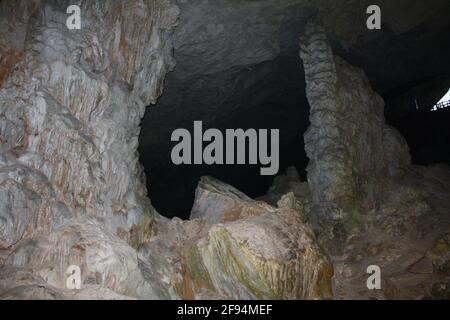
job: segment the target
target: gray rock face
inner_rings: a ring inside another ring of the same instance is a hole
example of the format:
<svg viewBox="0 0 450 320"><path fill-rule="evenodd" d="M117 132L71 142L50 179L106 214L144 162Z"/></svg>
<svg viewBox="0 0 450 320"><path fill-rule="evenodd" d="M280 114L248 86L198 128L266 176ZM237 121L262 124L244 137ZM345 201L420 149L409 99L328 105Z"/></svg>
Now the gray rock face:
<svg viewBox="0 0 450 320"><path fill-rule="evenodd" d="M131 300L132 298L118 294L111 290L97 285L86 285L80 290L73 291L55 288L49 284L42 278L35 274L33 270L12 267L7 266L0 269L0 299L5 300L64 300L68 299L75 300L84 300L88 299L93 300L97 299L116 300Z"/></svg>
<svg viewBox="0 0 450 320"><path fill-rule="evenodd" d="M449 184L448 168L421 168L412 166L407 143L395 129L386 125L383 116L383 101L371 88L363 72L333 54L330 44L319 19L313 17L300 39L301 55L305 68L308 98L311 106L311 125L305 136L306 150L311 161L308 167L308 183L311 193L307 208L307 217L318 226L319 240L329 255L334 267L334 297L340 299L415 299L446 296L446 274L437 265L446 260L447 253L446 236L448 225L449 189L443 186ZM382 290L374 292L366 289L367 276L366 269L369 265L380 266L383 276ZM286 185L286 181L278 180L271 193ZM290 182L290 186L293 191L300 184Z"/></svg>
<svg viewBox="0 0 450 320"><path fill-rule="evenodd" d="M303 208L292 193L283 196L276 207L252 200L244 194L224 183L209 177L203 177L197 192L195 202L195 218L186 222L176 219L169 221L162 220L156 225L157 235L139 249L139 255L148 265L147 270L143 270L144 277L152 279L152 283L160 283L167 296L191 299L316 299L332 297L331 280L333 273L330 263L317 244L314 234L309 226L303 222ZM169 286L176 291L166 290Z"/></svg>
<svg viewBox="0 0 450 320"><path fill-rule="evenodd" d="M0 5L0 206L0 247L4 264L31 271L53 288L39 297L75 297L72 293L64 292L67 267L71 264L80 265L86 285L92 284L98 287L85 290L86 297L114 297L112 293L144 298L158 297L141 275L136 252L129 244L138 245L151 234L151 222L155 214L146 196L145 182L136 152L138 142L139 124L147 105L155 102L162 90L162 82L166 74L174 65L171 42L169 36L178 16L178 9L168 1L119 1L88 2L81 4L81 30L66 29L67 1L2 1ZM10 288L19 297L38 297L40 290L27 294ZM4 260L5 251L12 253Z"/></svg>
<svg viewBox="0 0 450 320"><path fill-rule="evenodd" d="M238 190L211 177L202 177L196 190L196 195L190 218L191 219L201 218L206 220L210 225L231 221L250 216L259 215L263 212L274 210L270 206L263 202L258 202L250 198Z"/></svg>
<svg viewBox="0 0 450 320"><path fill-rule="evenodd" d="M386 127L383 115L384 104L382 98L371 89L369 82L362 71L351 66L339 57L334 56L325 31L317 17L310 21L300 39L301 55L305 68L307 96L311 107L310 120L311 124L305 135L306 151L310 160L308 167L308 180L314 205L318 211L332 219L343 219L348 212L358 208L363 200L370 192L370 186L374 184L374 179L388 167L392 172L396 168L407 166L410 162L407 144L394 129Z"/></svg>
<svg viewBox="0 0 450 320"><path fill-rule="evenodd" d="M230 186L205 178L199 188L192 222L168 221L155 214L148 200L136 152L139 122L147 104L154 103L161 92L164 75L174 66L169 35L179 11L167 1L124 1L112 3L87 3L82 6L82 28L78 32L65 29L65 3L55 1L37 4L1 2L1 42L2 58L0 87L1 141L0 193L2 209L0 235L2 255L0 294L3 299L67 299L90 298L120 299L129 298L202 298L207 291L220 298L318 298L331 297L331 266L317 245L313 234L301 221L302 214L292 198L281 202L281 207L277 208L253 200ZM67 270L72 264L80 267L82 288L74 291L66 289ZM237 256L237 260L223 259L228 255ZM17 7L23 15L17 16Z"/></svg>
<svg viewBox="0 0 450 320"><path fill-rule="evenodd" d="M63 290L67 288L66 283L68 266L77 265L81 270L81 281L85 284L90 284L109 289L117 293L124 295L149 299L157 297L150 285L142 276L138 264L137 252L125 242L120 239L102 226L100 222L88 219L82 218L70 222L55 230L48 237L39 237L24 242L10 254L4 264L11 266L31 269L53 287Z"/></svg>
<svg viewBox="0 0 450 320"><path fill-rule="evenodd" d="M26 2L2 1L0 13L0 47L2 57L0 90L1 140L0 189L2 209L0 215L0 249L16 246L19 241L44 232L49 232L66 218L86 216L95 216L103 219L112 230L127 233L146 214L151 214L152 209L146 198L146 191L136 153L139 123L146 105L154 103L161 92L163 77L174 65L168 33L174 25L178 11L166 1L135 1L87 3L82 6L82 29L70 31L64 26L67 18L65 2L51 1L37 4Z"/></svg>
<svg viewBox="0 0 450 320"><path fill-rule="evenodd" d="M186 266L183 283L184 292L199 298L208 296L209 291L220 297L236 299L317 299L331 297L331 279L333 272L330 264L317 245L314 234L308 225L303 222L303 208L292 193L283 196L276 207L272 207L262 202L253 201L226 184L203 177L196 196L196 215L201 216L209 223L220 218L220 223L213 225L200 237L184 250L183 256ZM212 203L217 209L210 211Z"/></svg>
<svg viewBox="0 0 450 320"><path fill-rule="evenodd" d="M359 223L366 226L361 232L350 231L347 239L343 240L343 248L341 254L331 254L330 258L333 263L335 274L335 299L422 299L427 298L442 299L446 292L435 291L443 283L448 283L448 273L439 267L448 257L447 235L449 226L448 213L450 191L448 187L450 179L448 167L433 167L429 168L413 167L391 179L387 176L378 180L378 188L374 205L360 211ZM373 291L366 290L366 269L368 265L378 265L382 271L382 283L381 290ZM338 228L351 230L350 226L344 222ZM328 243L327 248L331 251L330 241L321 238L320 242ZM335 243L338 237L334 237Z"/></svg>

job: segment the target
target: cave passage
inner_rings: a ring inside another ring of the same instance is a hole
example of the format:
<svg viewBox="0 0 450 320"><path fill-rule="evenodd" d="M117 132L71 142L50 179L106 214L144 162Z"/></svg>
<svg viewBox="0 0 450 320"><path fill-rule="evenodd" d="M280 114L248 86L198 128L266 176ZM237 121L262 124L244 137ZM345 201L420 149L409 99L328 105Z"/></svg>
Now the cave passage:
<svg viewBox="0 0 450 320"><path fill-rule="evenodd" d="M140 160L144 167L147 179L147 189L153 205L163 216L171 217L189 218L194 199L196 186L202 176L212 176L233 186L253 198L264 195L272 184L274 176L260 176L261 165L173 165L170 155L172 149L177 143L171 141L171 133L178 128L186 128L193 134L194 121L203 121L203 132L209 128L217 128L224 134L226 129L280 129L279 156L280 165L278 174L282 173L290 166L296 167L302 179L306 180L306 168L308 161L304 149L303 135L309 124L309 107L305 94L305 84L303 67L297 53L293 50L291 54L282 55L274 60L236 70L214 75L215 78L233 79L234 84L233 88L211 88L199 78L199 84L184 84L171 74L166 80L165 91L156 105L148 107L142 124L139 146Z"/></svg>
<svg viewBox="0 0 450 320"><path fill-rule="evenodd" d="M450 107L450 89L445 85L436 91L439 92L434 94L434 101L432 91L430 90L432 98L427 102L423 103L420 95L416 96L410 94L408 99L403 98L400 103L398 99L394 104L397 109L389 108L386 109L386 115L388 122L399 130L406 140L409 146L413 163L419 165L450 164ZM443 91L447 93L442 96ZM439 99L435 97L443 97ZM446 79L445 83L449 82Z"/></svg>

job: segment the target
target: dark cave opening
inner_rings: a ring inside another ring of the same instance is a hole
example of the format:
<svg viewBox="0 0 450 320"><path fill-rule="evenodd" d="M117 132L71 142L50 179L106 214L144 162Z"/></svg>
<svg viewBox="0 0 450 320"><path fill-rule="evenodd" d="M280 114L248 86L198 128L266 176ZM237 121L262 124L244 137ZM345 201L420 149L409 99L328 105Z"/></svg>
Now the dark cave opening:
<svg viewBox="0 0 450 320"><path fill-rule="evenodd" d="M297 54L293 50L291 54L281 55L274 60L236 70L232 70L227 74L213 75L217 78L234 79L235 85L224 92L222 88L208 87L208 82L198 81L203 85L180 83L175 74L170 74L166 80L165 91L156 105L148 107L142 123L139 145L140 160L146 173L148 194L158 212L167 217L189 218L198 182L202 176L211 176L231 185L253 198L263 196L271 185L275 176L265 176L260 173L261 164L255 165L173 165L170 155L172 149L178 142L171 142L171 135L174 129L185 128L193 135L194 121L203 121L203 132L209 128L217 128L224 134L226 129L269 129L279 129L279 175L292 165L296 167L302 180L306 180L306 168L308 161L304 148L303 134L309 125L309 107L305 93L304 71Z"/></svg>
<svg viewBox="0 0 450 320"><path fill-rule="evenodd" d="M409 145L413 163L419 165L450 164L450 128L448 124L450 123L450 109L445 109L434 111L423 109L419 109L413 111L394 125L402 133ZM424 130L421 128L427 128Z"/></svg>
<svg viewBox="0 0 450 320"><path fill-rule="evenodd" d="M437 81L430 81L423 85L393 99L388 101L386 112L386 118L388 123L398 129L409 145L412 161L415 165L422 165L426 166L438 164L445 164L450 165L450 122L450 108L445 107L449 102L448 77L443 78L439 76L438 80L439 86L432 85Z"/></svg>

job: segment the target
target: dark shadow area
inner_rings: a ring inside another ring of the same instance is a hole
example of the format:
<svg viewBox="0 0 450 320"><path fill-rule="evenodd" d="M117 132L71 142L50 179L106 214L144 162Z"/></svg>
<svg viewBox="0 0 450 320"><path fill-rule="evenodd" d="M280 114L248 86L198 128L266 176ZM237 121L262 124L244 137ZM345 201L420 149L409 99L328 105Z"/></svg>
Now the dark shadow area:
<svg viewBox="0 0 450 320"><path fill-rule="evenodd" d="M450 108L441 109L436 111L432 111L422 108L411 110L409 114L399 119L392 123L402 134L407 141L410 148L413 163L420 165L430 165L442 163L450 164Z"/></svg>
<svg viewBox="0 0 450 320"><path fill-rule="evenodd" d="M196 186L202 176L209 175L228 183L250 196L254 198L264 195L272 184L274 176L261 176L260 171L261 165L173 165L170 156L171 150L177 143L171 141L171 133L178 128L189 129L193 138L193 129L194 121L203 121L203 132L210 128L217 128L225 135L225 129L280 129L279 173L283 172L290 166L296 166L303 180L307 178L305 170L308 161L304 149L303 135L309 124L309 108L305 94L304 71L296 54L279 57L275 60L234 72L235 86L232 90L215 94L215 88L209 88L207 83L203 92L201 86L193 99L190 88L179 88L169 76L166 82L166 90L156 106L148 107L143 121L139 144L140 159L145 169L148 192L153 205L163 216L172 217L177 216L184 219L188 219L194 199ZM174 94L188 90L190 97L183 96L176 100ZM217 75L217 77L230 77L230 75ZM199 108L199 103L205 107Z"/></svg>
<svg viewBox="0 0 450 320"><path fill-rule="evenodd" d="M446 76L433 79L428 79L421 84L412 87L404 92L392 97L387 98L386 118L388 123L398 129L405 138L408 143L413 163L419 165L450 164L450 108L447 107L432 111L433 107L448 90L449 81L450 77Z"/></svg>

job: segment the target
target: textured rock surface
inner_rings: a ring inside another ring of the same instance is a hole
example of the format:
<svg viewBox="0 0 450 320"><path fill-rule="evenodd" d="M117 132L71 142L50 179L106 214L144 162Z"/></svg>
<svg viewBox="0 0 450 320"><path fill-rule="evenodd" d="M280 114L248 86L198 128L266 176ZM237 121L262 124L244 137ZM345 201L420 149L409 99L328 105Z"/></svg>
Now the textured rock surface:
<svg viewBox="0 0 450 320"><path fill-rule="evenodd" d="M361 206L364 199L370 196L371 188L377 176L389 169L393 171L409 164L409 151L406 143L395 130L386 126L383 115L384 104L382 98L371 89L369 82L362 71L351 66L339 57L334 56L325 31L317 16L308 23L300 39L301 55L305 68L307 96L311 107L310 116L311 125L305 134L306 151L310 160L308 167L308 180L313 200L314 210L332 219L344 219L347 214Z"/></svg>
<svg viewBox="0 0 450 320"><path fill-rule="evenodd" d="M209 177L204 177L199 185L199 191L196 196L196 218L189 221L174 219L170 221L162 220L156 225L157 235L141 247L139 253L142 259L149 262L149 269L143 272L148 279L164 279L177 291L166 294L189 299L256 299L315 299L332 297L331 282L333 271L329 262L318 246L312 230L302 221L303 209L292 194L287 194L281 199L276 207L252 200L232 187ZM217 211L210 210L213 204Z"/></svg>
<svg viewBox="0 0 450 320"><path fill-rule="evenodd" d="M210 203L220 204L219 212L225 212L222 222L211 227L206 235L196 241L184 255L188 272L185 276L186 287L198 295L201 287L227 298L252 299L310 299L331 297L331 277L333 272L330 264L317 245L313 231L302 222L303 211L292 193L285 195L278 203L278 208L245 199L237 206L217 199L231 199L236 197L236 190L216 181L207 186L208 180L203 179L202 189L213 190L216 192L198 192L196 200L198 212L204 208L203 215L207 218L210 213ZM233 215L227 215L228 210L232 211ZM239 193L239 197L245 196Z"/></svg>
<svg viewBox="0 0 450 320"><path fill-rule="evenodd" d="M138 143L139 123L148 104L154 103L161 92L164 75L174 66L171 43L168 37L177 20L178 8L164 1L88 1L81 4L82 22L81 30L68 30L65 25L67 1L30 2L26 1L1 1L0 6L0 49L1 53L0 78L0 247L5 265L30 269L53 287L61 291L64 287L65 272L70 263L82 266L84 283L99 285L98 297L109 288L115 292L141 298L157 298L149 284L142 278L136 253L129 244L137 245L150 235L154 212L146 196L145 183L136 151ZM97 288L85 291L86 297L94 297ZM55 290L50 289L40 297L51 297ZM26 293L17 288L17 297L25 297ZM38 290L28 296L39 297ZM63 293L54 293L58 299ZM106 298L115 296L106 293Z"/></svg>
<svg viewBox="0 0 450 320"><path fill-rule="evenodd" d="M192 219L199 218L203 218L211 225L244 218L251 216L260 215L265 212L269 212L274 210L270 206L263 202L258 202L250 198L238 190L215 179L210 177L203 177L200 182L196 191L196 195L190 218Z"/></svg>
<svg viewBox="0 0 450 320"><path fill-rule="evenodd" d="M335 56L319 19L315 17L308 24L300 40L302 57L305 67L308 98L311 106L311 125L305 136L306 149L311 161L308 167L308 181L311 197L304 200L307 216L316 226L320 242L329 254L334 268L334 298L369 299L406 299L441 298L447 295L448 275L438 266L446 263L446 233L449 225L450 191L448 187L450 181L449 168L445 166L428 168L412 166L407 144L401 135L394 129L386 125L383 116L383 101L371 88L363 72ZM371 291L366 288L366 267L374 264L381 268L383 282L381 290ZM278 189L286 186L285 178L276 182L269 195L273 197ZM297 190L301 184L295 179L290 179L290 189Z"/></svg>
<svg viewBox="0 0 450 320"><path fill-rule="evenodd" d="M445 298L449 296L449 246L450 170L446 167L419 168L410 165L407 147L399 133L384 124L382 100L372 89L364 72L334 55L326 35L332 33L335 47L358 48L358 37L368 32L341 22L365 9L365 2L305 1L298 0L238 2L176 1L182 10L181 24L173 38L180 72L174 74L174 89L189 82L197 93L211 79L205 103L229 98L234 89L244 82L243 93L259 87L241 71L246 68L259 80L268 77L278 64L269 65L261 63L288 54L306 20L317 8L324 14L325 26L309 23L301 39L312 125L306 136L307 151L311 159L307 184L301 182L293 168L276 180L264 202L253 200L236 189L212 178L203 178L198 187L191 221L169 220L156 213L146 196L145 180L137 155L139 127L145 108L161 95L165 74L174 67L172 33L180 10L168 0L82 1L82 30L72 32L65 27L67 1L8 1L0 1L0 299L151 299L206 298L257 299L388 298ZM388 7L386 21L395 34L405 34L431 17L418 6L396 23ZM366 291L366 265L375 263L383 269L383 290L374 292ZM82 290L66 290L67 266L79 265L82 272ZM216 117L243 106L247 101L239 94ZM395 71L385 90L398 86L403 72ZM196 98L173 96L176 108ZM400 68L415 66L408 58ZM217 104L205 112L206 116L217 111ZM429 32L435 36L441 20ZM253 96L264 101L266 91ZM408 75L412 81L423 74ZM175 116L184 117L190 110Z"/></svg>
<svg viewBox="0 0 450 320"><path fill-rule="evenodd" d="M176 21L177 11L165 1L133 1L114 4L89 2L83 5L83 24L80 31L70 31L65 26L65 2L50 2L37 5L27 2L3 1L1 13L2 47L18 51L21 57L1 86L0 105L2 120L1 144L2 156L2 223L1 236L2 248L13 246L19 240L53 228L61 222L62 217L94 216L107 220L110 227L128 232L144 215L150 213L136 152L139 122L148 103L155 102L162 89L161 84L165 74L173 65L169 42L164 37Z"/></svg>
<svg viewBox="0 0 450 320"><path fill-rule="evenodd" d="M5 300L56 300L62 300L66 299L77 300L95 299L118 300L130 300L130 297L120 295L104 287L93 285L86 285L80 290L73 291L56 288L47 283L44 279L37 275L31 270L11 267L7 266L0 269L0 299Z"/></svg>
<svg viewBox="0 0 450 320"><path fill-rule="evenodd" d="M442 283L448 283L448 274L438 267L440 263L446 261L445 239L450 221L448 215L450 203L450 191L448 187L450 179L448 167L419 168L415 167L397 176L395 180L385 179L378 182L381 191L377 194L377 205L365 212L363 220L367 227L364 232L354 233L344 242L342 255L331 256L334 263L336 291L334 295L338 298L365 299L369 298L388 299L410 299L441 298L434 290ZM382 273L382 290L369 292L365 287L366 274L364 269L371 264L380 266Z"/></svg>
<svg viewBox="0 0 450 320"><path fill-rule="evenodd" d="M136 152L139 123L146 105L155 102L162 89L161 84L166 72L173 66L170 43L166 38L177 17L177 9L165 1L86 2L82 6L82 30L69 31L65 26L67 5L64 1L34 2L1 1L1 30L0 45L3 55L15 51L14 60L2 59L1 71L4 76L0 84L1 144L1 209L0 248L4 249L14 246L19 241L43 232L48 233L66 218L86 216L96 216L108 222L104 224L116 232L125 234L152 210L148 201Z"/></svg>
<svg viewBox="0 0 450 320"><path fill-rule="evenodd" d="M289 167L286 171L286 173L276 176L271 187L269 189L265 196L258 198L272 205L276 205L281 198L286 194L292 192L297 200L301 200L303 206L309 206L309 201L311 197L308 182L302 182L297 171L295 167Z"/></svg>
<svg viewBox="0 0 450 320"><path fill-rule="evenodd" d="M83 284L91 284L110 289L115 292L120 294L148 299L157 297L150 285L143 278L138 266L138 258L135 250L126 243L107 230L99 222L83 219L72 221L53 231L49 236L36 238L24 242L8 256L5 264L17 267L23 267L31 269L53 287L66 290L67 267L73 265L78 266L81 270L81 280Z"/></svg>
<svg viewBox="0 0 450 320"><path fill-rule="evenodd" d="M146 105L155 102L162 89L162 81L167 71L174 66L169 36L179 11L167 1L88 2L82 5L82 29L70 32L65 26L65 1L34 3L3 1L1 5L1 42L2 58L0 91L1 139L0 193L1 197L1 275L0 292L2 298L61 299L93 298L120 299L135 297L144 299L206 297L204 289L221 298L331 298L331 266L320 250L310 229L301 223L301 211L292 195L282 201L279 208L255 201L224 183L205 178L199 188L197 204L193 211L194 221L167 220L155 213L149 203L136 153L139 123ZM80 266L82 290L66 290L67 268L72 265ZM207 279L206 287L198 285Z"/></svg>

